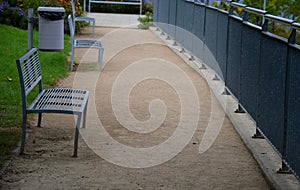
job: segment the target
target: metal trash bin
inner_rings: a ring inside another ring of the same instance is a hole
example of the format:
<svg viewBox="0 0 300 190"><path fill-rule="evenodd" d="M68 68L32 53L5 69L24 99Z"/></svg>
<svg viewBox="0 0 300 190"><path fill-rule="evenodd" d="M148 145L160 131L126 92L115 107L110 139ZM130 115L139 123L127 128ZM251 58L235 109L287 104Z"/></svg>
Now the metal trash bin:
<svg viewBox="0 0 300 190"><path fill-rule="evenodd" d="M65 9L62 7L40 7L38 8L39 18L39 50L44 51L60 51L64 49L64 27Z"/></svg>

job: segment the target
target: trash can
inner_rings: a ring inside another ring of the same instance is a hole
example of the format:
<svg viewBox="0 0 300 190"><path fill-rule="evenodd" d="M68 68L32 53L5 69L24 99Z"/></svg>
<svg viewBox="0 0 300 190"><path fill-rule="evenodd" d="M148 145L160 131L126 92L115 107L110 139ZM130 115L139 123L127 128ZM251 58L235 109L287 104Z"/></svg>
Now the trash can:
<svg viewBox="0 0 300 190"><path fill-rule="evenodd" d="M65 9L62 7L40 7L38 8L39 18L39 50L44 51L60 51L64 49L64 27Z"/></svg>

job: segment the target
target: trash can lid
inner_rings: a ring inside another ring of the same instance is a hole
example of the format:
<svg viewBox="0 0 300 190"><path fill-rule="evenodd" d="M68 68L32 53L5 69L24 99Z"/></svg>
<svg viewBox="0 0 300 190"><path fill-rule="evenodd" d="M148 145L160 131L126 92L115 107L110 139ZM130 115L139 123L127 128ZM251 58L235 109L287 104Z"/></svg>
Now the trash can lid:
<svg viewBox="0 0 300 190"><path fill-rule="evenodd" d="M65 9L62 7L38 7L38 12L65 12Z"/></svg>

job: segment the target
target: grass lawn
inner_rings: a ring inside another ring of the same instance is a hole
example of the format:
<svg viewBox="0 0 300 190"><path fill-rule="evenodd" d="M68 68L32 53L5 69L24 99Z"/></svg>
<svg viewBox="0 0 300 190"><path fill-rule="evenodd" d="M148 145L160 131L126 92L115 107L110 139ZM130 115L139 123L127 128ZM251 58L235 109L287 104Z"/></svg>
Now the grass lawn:
<svg viewBox="0 0 300 190"><path fill-rule="evenodd" d="M0 167L2 167L3 162L7 157L12 149L20 142L22 119L22 107L20 87L19 79L16 64L16 60L27 52L27 31L18 29L13 27L0 24L0 35L1 33L0 42ZM43 80L44 88L52 87L56 85L56 81L61 78L66 77L68 73L67 59L68 55L71 50L71 45L69 42L69 36L65 35L64 51L58 52L39 52L43 76ZM34 47L38 47L38 32L34 31Z"/></svg>

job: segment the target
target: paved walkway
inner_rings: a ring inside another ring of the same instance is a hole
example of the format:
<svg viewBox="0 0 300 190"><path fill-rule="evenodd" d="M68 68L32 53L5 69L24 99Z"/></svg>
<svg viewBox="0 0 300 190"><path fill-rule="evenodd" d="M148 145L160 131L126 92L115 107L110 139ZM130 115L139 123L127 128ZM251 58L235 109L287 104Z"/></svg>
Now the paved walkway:
<svg viewBox="0 0 300 190"><path fill-rule="evenodd" d="M62 81L60 85L64 87L78 87L88 89L92 92L89 103L87 128L81 130L82 137L79 143L79 158L71 158L74 120L70 116L52 115L44 115L42 129L35 128L33 121L26 147L27 156L23 157L16 156L9 164L1 179L1 185L3 189L269 189L260 169L212 94L205 79L173 52L150 30L97 28L96 33L96 38L102 39L105 46L104 63L105 67L101 74L98 70L98 66L95 52L87 50L78 50L76 60L79 64L78 70ZM83 31L81 37L88 35L89 31ZM129 108L136 121L127 113ZM212 125L213 133L207 129ZM204 143L204 138L210 139Z"/></svg>

